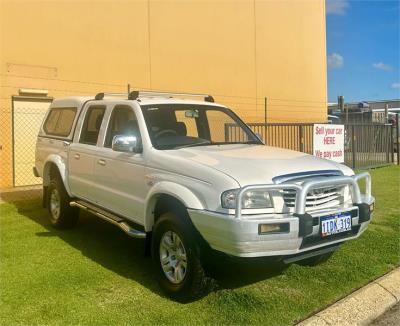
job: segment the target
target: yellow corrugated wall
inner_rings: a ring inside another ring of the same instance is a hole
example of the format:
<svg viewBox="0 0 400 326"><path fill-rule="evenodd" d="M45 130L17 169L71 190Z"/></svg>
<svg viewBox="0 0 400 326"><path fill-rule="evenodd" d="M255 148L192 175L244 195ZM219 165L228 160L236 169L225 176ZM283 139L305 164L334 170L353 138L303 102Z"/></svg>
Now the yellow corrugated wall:
<svg viewBox="0 0 400 326"><path fill-rule="evenodd" d="M288 0L264 1L234 0L145 1L64 1L40 1L0 0L0 84L1 95L0 110L0 146L0 187L9 186L11 181L11 95L18 95L19 88L37 88L49 90L49 96L58 97L76 95L89 95L102 91L125 91L127 82L133 87L149 89L173 91L204 92L214 95L216 100L232 107L247 122L260 122L264 121L264 98L268 97L268 122L322 121L326 120L326 57L324 0Z"/></svg>

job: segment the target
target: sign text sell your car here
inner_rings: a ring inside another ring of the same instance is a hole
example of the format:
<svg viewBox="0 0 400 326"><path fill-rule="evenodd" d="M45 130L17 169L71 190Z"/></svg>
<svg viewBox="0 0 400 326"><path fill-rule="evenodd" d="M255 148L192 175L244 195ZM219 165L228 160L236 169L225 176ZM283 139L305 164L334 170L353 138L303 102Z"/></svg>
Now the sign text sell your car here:
<svg viewBox="0 0 400 326"><path fill-rule="evenodd" d="M344 162L344 140L345 134L344 125L320 124L315 124L313 130L313 155L317 157L331 160L340 163Z"/></svg>

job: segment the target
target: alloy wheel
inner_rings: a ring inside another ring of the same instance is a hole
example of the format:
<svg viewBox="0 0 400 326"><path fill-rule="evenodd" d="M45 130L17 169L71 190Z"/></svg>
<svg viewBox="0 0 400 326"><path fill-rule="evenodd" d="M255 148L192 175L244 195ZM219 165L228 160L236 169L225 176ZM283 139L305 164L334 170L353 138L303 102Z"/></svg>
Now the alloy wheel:
<svg viewBox="0 0 400 326"><path fill-rule="evenodd" d="M57 189L52 189L50 196L50 210L52 217L56 220L59 218L60 214L60 208L61 204L60 201L60 197L59 193Z"/></svg>
<svg viewBox="0 0 400 326"><path fill-rule="evenodd" d="M176 233L172 231L168 231L163 234L160 243L159 252L160 256L160 260L163 271L165 275L169 281L175 284L181 283L184 279L186 275L187 269L187 257L186 250L182 241Z"/></svg>

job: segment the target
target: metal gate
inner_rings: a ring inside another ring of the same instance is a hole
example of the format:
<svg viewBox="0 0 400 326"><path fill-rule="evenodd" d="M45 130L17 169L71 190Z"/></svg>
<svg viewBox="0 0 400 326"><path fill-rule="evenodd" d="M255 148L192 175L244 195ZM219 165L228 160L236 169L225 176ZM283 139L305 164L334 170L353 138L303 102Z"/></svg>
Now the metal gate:
<svg viewBox="0 0 400 326"><path fill-rule="evenodd" d="M13 152L13 187L22 186L36 185L41 183L41 179L34 177L32 171L35 161L35 148L36 140L42 121L47 110L52 101L51 98L28 97L16 96L12 98L12 119Z"/></svg>
<svg viewBox="0 0 400 326"><path fill-rule="evenodd" d="M398 164L399 162L399 154L397 146L399 139L399 125L383 124L376 123L374 124L349 124L345 125L345 164L353 168L368 168L392 164L396 161L395 156L395 150ZM250 128L264 139L266 145L290 149L311 154L313 153L313 123L249 123ZM233 124L225 124L225 139L231 141L243 141L244 135L240 133L239 127Z"/></svg>

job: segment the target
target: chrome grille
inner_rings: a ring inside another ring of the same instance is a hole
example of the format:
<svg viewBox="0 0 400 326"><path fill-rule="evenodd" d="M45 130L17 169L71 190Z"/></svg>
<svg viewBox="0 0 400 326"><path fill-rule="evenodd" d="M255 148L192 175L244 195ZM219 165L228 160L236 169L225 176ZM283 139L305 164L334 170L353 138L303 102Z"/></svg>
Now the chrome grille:
<svg viewBox="0 0 400 326"><path fill-rule="evenodd" d="M306 201L306 210L312 210L316 209L333 207L339 205L343 202L343 187L327 187L325 188L313 189L307 194ZM288 208L294 208L296 199L296 191L293 189L284 189L282 193L285 204Z"/></svg>

